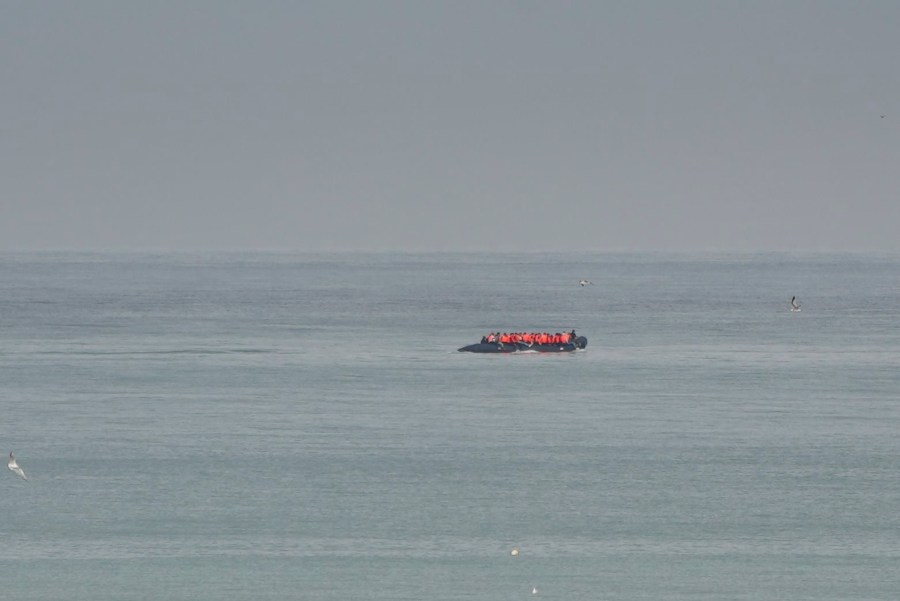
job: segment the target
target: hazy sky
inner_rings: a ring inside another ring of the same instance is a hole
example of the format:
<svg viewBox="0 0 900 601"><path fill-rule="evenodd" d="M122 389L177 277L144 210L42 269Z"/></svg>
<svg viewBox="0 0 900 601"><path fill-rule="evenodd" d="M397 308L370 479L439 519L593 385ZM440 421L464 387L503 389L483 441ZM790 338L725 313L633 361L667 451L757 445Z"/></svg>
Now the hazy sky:
<svg viewBox="0 0 900 601"><path fill-rule="evenodd" d="M58 1L0 0L0 249L597 250L900 250L900 2L833 1L409 2Z"/></svg>

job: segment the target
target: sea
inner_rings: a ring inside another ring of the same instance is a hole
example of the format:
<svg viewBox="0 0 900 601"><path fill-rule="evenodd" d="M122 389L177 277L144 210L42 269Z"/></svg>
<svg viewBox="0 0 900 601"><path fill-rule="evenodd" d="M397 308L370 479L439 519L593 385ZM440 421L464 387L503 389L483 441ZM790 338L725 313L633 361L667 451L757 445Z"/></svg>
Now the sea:
<svg viewBox="0 0 900 601"><path fill-rule="evenodd" d="M436 600L735 601L896 601L900 595L900 256L862 253L374 253L200 252L154 253L3 252L0 263L0 454L14 451L28 481L5 469L0 476L0 599L16 601L243 600ZM456 351L492 331L572 331L589 338L586 350L572 353L484 355ZM803 310L789 311L793 295Z"/></svg>

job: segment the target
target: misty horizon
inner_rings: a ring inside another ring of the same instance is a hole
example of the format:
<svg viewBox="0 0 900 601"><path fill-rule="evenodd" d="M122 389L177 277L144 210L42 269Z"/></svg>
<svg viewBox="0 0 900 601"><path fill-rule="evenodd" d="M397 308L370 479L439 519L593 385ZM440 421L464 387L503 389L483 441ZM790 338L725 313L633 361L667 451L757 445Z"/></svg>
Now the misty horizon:
<svg viewBox="0 0 900 601"><path fill-rule="evenodd" d="M17 3L7 5L0 30L3 121L0 125L0 250L374 252L899 252L900 79L898 71L900 5L823 3L576 3L564 6L532 3L310 3L279 5L204 2L111 5L91 2L75 4Z"/></svg>

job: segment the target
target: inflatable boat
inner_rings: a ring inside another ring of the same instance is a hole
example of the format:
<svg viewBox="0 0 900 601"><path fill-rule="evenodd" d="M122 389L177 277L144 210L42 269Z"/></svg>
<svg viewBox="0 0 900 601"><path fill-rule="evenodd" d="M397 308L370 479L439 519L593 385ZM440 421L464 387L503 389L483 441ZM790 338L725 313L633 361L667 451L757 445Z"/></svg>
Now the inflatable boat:
<svg viewBox="0 0 900 601"><path fill-rule="evenodd" d="M582 336L578 336L571 341L566 343L555 343L546 344L521 342L519 341L509 343L484 341L479 343L469 345L458 349L459 352L487 353L502 353L531 352L548 353L571 352L586 348L588 342L586 337Z"/></svg>

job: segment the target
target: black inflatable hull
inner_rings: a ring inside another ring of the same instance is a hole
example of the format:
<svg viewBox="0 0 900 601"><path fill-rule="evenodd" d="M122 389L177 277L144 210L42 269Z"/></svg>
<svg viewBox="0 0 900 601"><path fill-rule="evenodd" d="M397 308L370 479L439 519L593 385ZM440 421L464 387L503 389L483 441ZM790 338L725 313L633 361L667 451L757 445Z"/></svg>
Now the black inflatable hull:
<svg viewBox="0 0 900 601"><path fill-rule="evenodd" d="M574 342L565 344L535 344L529 345L525 343L479 343L466 346L459 349L459 352L488 353L500 353L533 352L548 353L571 352L577 350L586 348L587 344L587 340L584 336L575 338Z"/></svg>

